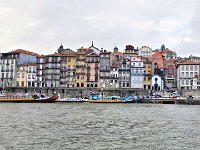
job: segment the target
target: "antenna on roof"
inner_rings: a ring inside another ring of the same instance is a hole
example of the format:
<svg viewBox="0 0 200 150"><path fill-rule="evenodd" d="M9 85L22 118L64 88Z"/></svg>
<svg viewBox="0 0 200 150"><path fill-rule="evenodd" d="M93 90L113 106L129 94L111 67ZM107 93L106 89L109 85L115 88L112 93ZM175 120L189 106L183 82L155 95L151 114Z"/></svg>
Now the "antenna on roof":
<svg viewBox="0 0 200 150"><path fill-rule="evenodd" d="M92 42L92 47L93 45L93 40Z"/></svg>

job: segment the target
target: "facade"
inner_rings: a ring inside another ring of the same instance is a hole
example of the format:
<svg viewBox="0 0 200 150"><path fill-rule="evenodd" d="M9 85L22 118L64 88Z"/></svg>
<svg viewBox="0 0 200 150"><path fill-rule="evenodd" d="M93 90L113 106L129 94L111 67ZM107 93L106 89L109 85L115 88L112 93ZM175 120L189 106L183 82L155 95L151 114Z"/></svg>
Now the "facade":
<svg viewBox="0 0 200 150"><path fill-rule="evenodd" d="M46 62L46 56L42 55L37 57L37 61L36 65L37 63L36 70L36 87L45 87L46 85L45 76Z"/></svg>
<svg viewBox="0 0 200 150"><path fill-rule="evenodd" d="M130 82L130 77L131 79L130 72L130 59L126 58L125 58L121 60L120 65L118 70L119 74L119 87L122 88L129 88L131 87Z"/></svg>
<svg viewBox="0 0 200 150"><path fill-rule="evenodd" d="M114 58L114 57L111 52L109 52L105 50L101 52L100 55L100 77L99 86L100 84L101 88L110 87L110 69L112 62L113 64Z"/></svg>
<svg viewBox="0 0 200 150"><path fill-rule="evenodd" d="M113 63L110 68L110 80L111 78L110 82L111 88L119 88L119 74L118 70L120 65L120 62L117 61L113 62Z"/></svg>
<svg viewBox="0 0 200 150"><path fill-rule="evenodd" d="M86 87L86 53L88 49L87 48L83 48L83 47L79 49L78 49L77 53L76 64L76 87Z"/></svg>
<svg viewBox="0 0 200 150"><path fill-rule="evenodd" d="M60 80L60 87L66 87L70 88L72 87L76 87L76 57L77 53L70 49L69 48L65 49L64 48L61 43L61 45L58 49L58 53L61 54L61 62L60 73L61 71Z"/></svg>
<svg viewBox="0 0 200 150"><path fill-rule="evenodd" d="M138 49L136 49L131 45L126 45L126 49L124 51L124 57L122 58L129 58L130 60L130 56L136 54L138 54Z"/></svg>
<svg viewBox="0 0 200 150"><path fill-rule="evenodd" d="M100 71L99 73L100 63L100 59L98 54L95 53L97 52L92 49L89 49L86 53L86 65L87 71L86 75L87 81L87 87L99 87L98 85L99 77Z"/></svg>
<svg viewBox="0 0 200 150"><path fill-rule="evenodd" d="M151 83L152 69L152 62L148 60L148 58L144 59L143 58L144 68L144 89L149 90L151 89Z"/></svg>
<svg viewBox="0 0 200 150"><path fill-rule="evenodd" d="M158 75L154 75L153 77L152 75L151 86L151 91L154 92L158 92L163 91L164 87L164 82L162 78L163 77L161 77Z"/></svg>
<svg viewBox="0 0 200 150"><path fill-rule="evenodd" d="M37 64L35 63L31 63L27 64L27 82L26 86L29 87L35 87L36 85L36 68Z"/></svg>
<svg viewBox="0 0 200 150"><path fill-rule="evenodd" d="M56 53L55 54L51 54L46 56L46 61L45 76L45 82L46 86L44 87L60 87L60 74L61 74L60 70L61 58L62 54Z"/></svg>
<svg viewBox="0 0 200 150"><path fill-rule="evenodd" d="M195 77L195 76L200 74L200 70L199 63L191 61L192 60L184 60L186 61L179 62L176 64L177 80L176 78L177 82L177 88L181 91L183 89L193 89L193 80Z"/></svg>
<svg viewBox="0 0 200 150"><path fill-rule="evenodd" d="M146 46L144 46L138 50L138 55L139 55L145 58L152 57L152 49Z"/></svg>
<svg viewBox="0 0 200 150"><path fill-rule="evenodd" d="M5 86L3 87L12 86L16 86L16 83L17 65L28 63L36 63L36 57L40 55L37 54L29 51L19 49L8 53L2 53L1 56L1 62L2 60L1 69L1 76L0 85Z"/></svg>
<svg viewBox="0 0 200 150"><path fill-rule="evenodd" d="M175 81L176 77L176 72L175 61L177 60L173 59L167 59L169 60L164 60L165 64L164 62L165 66L164 64L164 75L165 83L165 87L170 87L168 88L175 87L176 87L176 79Z"/></svg>
<svg viewBox="0 0 200 150"><path fill-rule="evenodd" d="M28 70L28 65L26 64L21 64L19 65L18 66L17 73L16 86L19 87L26 87L27 86L27 82L28 74L27 76Z"/></svg>
<svg viewBox="0 0 200 150"><path fill-rule="evenodd" d="M130 68L131 73L130 74L131 77L130 78L131 88L144 88L144 64L142 60L141 56L136 55L132 55L131 57Z"/></svg>

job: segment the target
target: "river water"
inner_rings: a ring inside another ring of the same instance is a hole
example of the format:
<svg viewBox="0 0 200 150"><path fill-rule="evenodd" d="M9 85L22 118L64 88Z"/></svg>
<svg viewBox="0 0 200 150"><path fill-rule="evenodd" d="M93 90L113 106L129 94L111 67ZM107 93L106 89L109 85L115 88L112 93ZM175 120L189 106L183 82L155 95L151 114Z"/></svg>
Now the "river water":
<svg viewBox="0 0 200 150"><path fill-rule="evenodd" d="M200 106L178 105L148 104L125 104L121 103L117 104L72 103L34 104L0 103L0 149L3 150L52 150L71 150L75 149L92 150L102 150L115 149L120 150L125 149L152 150L176 149L195 150L200 150Z"/></svg>

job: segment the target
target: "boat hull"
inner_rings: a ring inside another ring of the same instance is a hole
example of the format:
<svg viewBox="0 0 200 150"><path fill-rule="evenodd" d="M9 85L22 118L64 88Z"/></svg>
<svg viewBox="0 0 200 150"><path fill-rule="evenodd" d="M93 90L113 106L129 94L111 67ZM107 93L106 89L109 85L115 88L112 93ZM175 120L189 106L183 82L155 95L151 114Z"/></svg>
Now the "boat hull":
<svg viewBox="0 0 200 150"><path fill-rule="evenodd" d="M21 103L52 103L56 101L57 98L58 100L58 96L50 96L52 97L42 99L38 99L28 98L16 98L12 97L14 98L10 97L4 98L0 98L0 102L6 102Z"/></svg>
<svg viewBox="0 0 200 150"><path fill-rule="evenodd" d="M108 100L104 99L106 100L86 100L86 102L95 103L122 103L122 100L114 99L116 100Z"/></svg>

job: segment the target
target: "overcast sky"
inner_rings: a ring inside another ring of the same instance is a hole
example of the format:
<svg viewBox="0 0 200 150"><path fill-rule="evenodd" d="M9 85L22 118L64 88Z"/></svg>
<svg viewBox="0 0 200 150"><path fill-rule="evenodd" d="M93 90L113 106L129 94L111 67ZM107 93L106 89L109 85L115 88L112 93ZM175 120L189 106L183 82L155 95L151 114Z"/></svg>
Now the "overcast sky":
<svg viewBox="0 0 200 150"><path fill-rule="evenodd" d="M199 47L200 47L200 0L0 0L0 52L6 52L17 49L23 49L28 50L42 54L54 53L62 43L65 48L70 48L75 50L81 47L87 47L91 46L91 42L94 41L94 45L99 48L103 47L111 52L116 45L121 52L125 49L125 45L131 44L135 47L148 46L153 49L160 48L162 44L165 44L168 48L177 52L179 56L200 55Z"/></svg>

